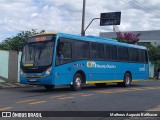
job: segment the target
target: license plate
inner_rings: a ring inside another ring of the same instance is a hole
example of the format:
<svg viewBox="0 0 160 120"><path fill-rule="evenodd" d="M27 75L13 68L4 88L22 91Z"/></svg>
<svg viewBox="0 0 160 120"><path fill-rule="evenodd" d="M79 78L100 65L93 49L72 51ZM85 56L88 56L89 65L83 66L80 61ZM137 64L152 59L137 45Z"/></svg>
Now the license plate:
<svg viewBox="0 0 160 120"><path fill-rule="evenodd" d="M35 79L30 79L30 82L35 82L37 80Z"/></svg>

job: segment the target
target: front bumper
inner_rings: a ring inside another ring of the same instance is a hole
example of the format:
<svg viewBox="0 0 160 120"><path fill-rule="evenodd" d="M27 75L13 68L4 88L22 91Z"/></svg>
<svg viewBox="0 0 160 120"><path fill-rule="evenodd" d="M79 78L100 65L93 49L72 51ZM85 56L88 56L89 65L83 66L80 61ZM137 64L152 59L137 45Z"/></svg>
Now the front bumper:
<svg viewBox="0 0 160 120"><path fill-rule="evenodd" d="M34 74L24 74L20 75L20 84L24 84L39 85L54 85L55 83L53 77L50 75L46 76L48 75L37 75L36 73Z"/></svg>

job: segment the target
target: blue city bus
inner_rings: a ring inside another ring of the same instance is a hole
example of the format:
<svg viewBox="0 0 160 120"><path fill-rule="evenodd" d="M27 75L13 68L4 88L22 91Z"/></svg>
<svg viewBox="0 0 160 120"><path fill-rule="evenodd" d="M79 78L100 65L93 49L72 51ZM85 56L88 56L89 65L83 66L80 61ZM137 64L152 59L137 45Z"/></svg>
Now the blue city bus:
<svg viewBox="0 0 160 120"><path fill-rule="evenodd" d="M123 43L113 39L103 38L92 36L83 36L73 35L62 33L42 33L30 37L25 41L22 53L20 65L20 84L38 85L42 85L49 90L53 89L55 85L69 85L74 90L80 90L84 84L94 84L97 86L103 86L109 83L118 83L118 85L128 87L126 86L130 86L131 82L143 80L147 80L149 75L148 53L146 47L132 44Z"/></svg>

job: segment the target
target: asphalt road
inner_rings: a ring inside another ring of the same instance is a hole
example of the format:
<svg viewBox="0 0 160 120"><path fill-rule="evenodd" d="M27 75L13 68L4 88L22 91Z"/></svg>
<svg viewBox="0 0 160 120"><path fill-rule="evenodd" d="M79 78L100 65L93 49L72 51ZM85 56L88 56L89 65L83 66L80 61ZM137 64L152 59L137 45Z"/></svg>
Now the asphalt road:
<svg viewBox="0 0 160 120"><path fill-rule="evenodd" d="M70 111L112 111L147 111L145 110L154 111L159 111L160 113L160 81L147 81L143 82L139 82L133 83L132 84L131 86L126 88L117 86L116 84L110 84L105 87L87 86L83 87L83 89L79 91L71 91L70 88L65 86L57 87L51 91L48 91L41 87L15 88L1 89L0 90L0 110L1 112L6 111L22 111L20 112L29 111ZM109 118L107 117L101 116L103 117L98 116L98 117L90 117L86 119L104 120ZM74 117L64 117L68 120L72 119L74 120L75 118ZM123 117L118 117L118 119L127 119L129 118ZM85 119L82 117L78 117L80 118L76 118L76 119ZM116 117L112 117L109 119L117 119ZM63 118L57 117L55 118L58 119L65 119ZM97 113L92 112L93 116ZM63 117L63 113L62 112L61 116ZM50 118L45 118L48 119L52 119ZM129 120L131 119L130 117Z"/></svg>

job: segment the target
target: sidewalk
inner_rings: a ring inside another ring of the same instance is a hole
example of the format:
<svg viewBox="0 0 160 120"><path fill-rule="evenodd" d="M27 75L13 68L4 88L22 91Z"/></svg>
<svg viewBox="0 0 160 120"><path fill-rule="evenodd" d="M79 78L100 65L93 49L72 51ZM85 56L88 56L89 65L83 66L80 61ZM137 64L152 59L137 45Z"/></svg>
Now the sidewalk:
<svg viewBox="0 0 160 120"><path fill-rule="evenodd" d="M10 83L4 82L0 82L0 89L5 88L16 88L29 87L29 85L23 85L19 83Z"/></svg>

